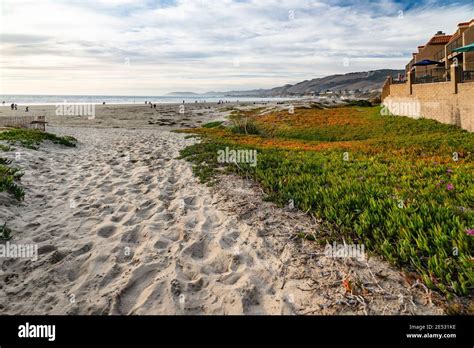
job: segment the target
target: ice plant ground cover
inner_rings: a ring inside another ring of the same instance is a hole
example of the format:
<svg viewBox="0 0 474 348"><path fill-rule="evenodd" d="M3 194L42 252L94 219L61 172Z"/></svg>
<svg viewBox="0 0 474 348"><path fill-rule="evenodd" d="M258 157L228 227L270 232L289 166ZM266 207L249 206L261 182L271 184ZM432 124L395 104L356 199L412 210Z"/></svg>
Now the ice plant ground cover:
<svg viewBox="0 0 474 348"><path fill-rule="evenodd" d="M328 109L312 108L296 108L292 113L282 110L261 114L261 110L243 112L236 110L232 115L258 128L258 135L239 134L222 125L186 131L201 135L202 141L182 151L181 156L193 162L195 174L205 181L212 182L215 173L223 169L255 179L265 191L269 199L281 205L293 200L296 207L325 221L332 232L323 234L313 230L304 235L322 243L345 240L364 244L368 251L376 253L418 277L426 286L444 293L449 299L456 295L469 296L473 289L474 201L474 135L455 127L430 120L380 115L380 107L337 107ZM226 147L258 150L258 167L218 163L216 152Z"/></svg>
<svg viewBox="0 0 474 348"><path fill-rule="evenodd" d="M8 129L0 132L0 141L7 141L8 143L13 145L18 144L25 147L35 149L44 141L48 140L56 144L61 144L66 146L75 147L75 139L71 137L67 136L62 137L46 132L42 132L38 130L30 129Z"/></svg>
<svg viewBox="0 0 474 348"><path fill-rule="evenodd" d="M5 191L14 196L17 200L22 200L24 196L24 191L18 184L23 173L18 168L11 166L13 160L1 157L0 158L0 192Z"/></svg>

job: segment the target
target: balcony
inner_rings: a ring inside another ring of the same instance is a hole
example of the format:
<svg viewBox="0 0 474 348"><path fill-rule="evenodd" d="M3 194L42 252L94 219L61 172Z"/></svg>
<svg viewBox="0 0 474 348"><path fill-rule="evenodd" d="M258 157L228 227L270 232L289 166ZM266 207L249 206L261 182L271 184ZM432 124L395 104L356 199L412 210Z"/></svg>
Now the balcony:
<svg viewBox="0 0 474 348"><path fill-rule="evenodd" d="M447 69L443 67L437 67L422 73L417 73L414 79L413 84L422 84L442 82L446 82L451 81L451 69L449 68ZM474 82L474 70L463 70L459 67L458 73L459 75L457 79L460 82ZM392 84L403 83L402 81L397 81L393 80Z"/></svg>
<svg viewBox="0 0 474 348"><path fill-rule="evenodd" d="M415 81L412 83L417 84L434 83L439 82L443 82L450 81L450 70L443 67L432 68L431 70L426 72L426 73L415 76Z"/></svg>
<svg viewBox="0 0 474 348"><path fill-rule="evenodd" d="M463 71L462 74L461 81L464 82L473 82L474 80L474 71L470 70L472 71Z"/></svg>
<svg viewBox="0 0 474 348"><path fill-rule="evenodd" d="M455 49L463 46L462 41L462 37L460 37L458 38L452 42L446 45L446 50L447 56L452 55L450 54L456 55L458 54L456 53L453 54L453 50Z"/></svg>

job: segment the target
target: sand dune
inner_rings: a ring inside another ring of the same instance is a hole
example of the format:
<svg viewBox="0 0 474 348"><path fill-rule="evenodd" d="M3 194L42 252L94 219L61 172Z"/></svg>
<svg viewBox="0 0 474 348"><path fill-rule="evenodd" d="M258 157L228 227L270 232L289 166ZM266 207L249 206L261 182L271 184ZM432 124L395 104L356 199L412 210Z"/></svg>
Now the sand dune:
<svg viewBox="0 0 474 348"><path fill-rule="evenodd" d="M375 258L365 261L332 259L323 255L323 248L294 237L300 231L319 231L318 223L302 213L275 207L272 203L262 202L258 187L235 177L226 177L213 189L201 184L193 176L190 163L176 159L181 149L195 141L182 135L159 129L50 127L49 132L75 136L79 141L78 148L67 148L45 143L38 151L22 149L20 165L26 173L23 179L27 194L24 202L19 204L5 196L1 196L0 212L15 233L13 243L39 243L38 261L19 259L2 260L0 271L0 311L5 314L396 314L439 314L443 311L431 301L431 294L417 284L408 284L400 272L386 263ZM367 292L350 294L342 287L345 279L362 282Z"/></svg>

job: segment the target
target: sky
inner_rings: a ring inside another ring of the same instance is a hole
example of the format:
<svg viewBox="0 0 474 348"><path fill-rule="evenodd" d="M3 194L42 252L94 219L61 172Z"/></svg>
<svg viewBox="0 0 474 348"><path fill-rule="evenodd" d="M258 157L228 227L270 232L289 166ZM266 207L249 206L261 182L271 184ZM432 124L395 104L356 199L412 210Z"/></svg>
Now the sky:
<svg viewBox="0 0 474 348"><path fill-rule="evenodd" d="M403 69L418 45L424 44L438 29L452 34L460 23L474 18L474 2L422 0L416 1L284 0L0 0L0 94L162 95L174 91L203 92L270 88L328 75L388 68Z"/></svg>

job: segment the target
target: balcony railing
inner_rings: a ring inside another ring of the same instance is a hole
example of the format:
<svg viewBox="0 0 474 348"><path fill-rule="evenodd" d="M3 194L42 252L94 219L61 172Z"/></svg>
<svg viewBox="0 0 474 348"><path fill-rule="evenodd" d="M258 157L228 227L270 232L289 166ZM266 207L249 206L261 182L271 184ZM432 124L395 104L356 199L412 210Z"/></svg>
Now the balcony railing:
<svg viewBox="0 0 474 348"><path fill-rule="evenodd" d="M462 37L460 37L455 40L447 45L446 47L446 51L447 55L450 55L453 51L453 50L457 48L462 47Z"/></svg>
<svg viewBox="0 0 474 348"><path fill-rule="evenodd" d="M421 84L430 83L443 82L450 81L450 70L443 67L437 67L439 68L434 68L424 74L422 74L415 76L415 79L414 84Z"/></svg>
<svg viewBox="0 0 474 348"><path fill-rule="evenodd" d="M463 71L462 74L462 81L474 81L474 71L470 70L472 71Z"/></svg>

